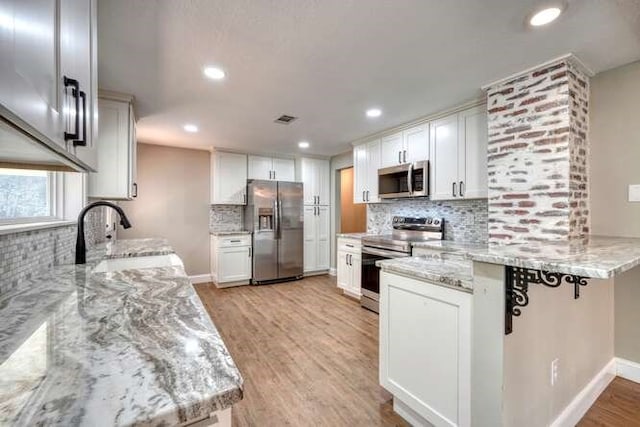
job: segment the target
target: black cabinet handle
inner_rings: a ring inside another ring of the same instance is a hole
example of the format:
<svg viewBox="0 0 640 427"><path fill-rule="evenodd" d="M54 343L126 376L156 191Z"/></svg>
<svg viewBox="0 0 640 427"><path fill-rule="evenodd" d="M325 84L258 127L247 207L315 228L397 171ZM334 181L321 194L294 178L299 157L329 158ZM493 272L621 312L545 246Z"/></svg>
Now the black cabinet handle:
<svg viewBox="0 0 640 427"><path fill-rule="evenodd" d="M368 203L370 200L370 192L368 189L366 192L366 199Z"/></svg>
<svg viewBox="0 0 640 427"><path fill-rule="evenodd" d="M455 181L452 185L452 196L455 197L456 197L456 185Z"/></svg>
<svg viewBox="0 0 640 427"><path fill-rule="evenodd" d="M398 154L398 162L399 164L402 163L402 151L399 151Z"/></svg>
<svg viewBox="0 0 640 427"><path fill-rule="evenodd" d="M133 198L137 198L138 194L138 187L137 183L133 183L132 186L133 192L132 196Z"/></svg>
<svg viewBox="0 0 640 427"><path fill-rule="evenodd" d="M463 181L460 181L459 184L459 193L462 198L464 195L464 185Z"/></svg>
<svg viewBox="0 0 640 427"><path fill-rule="evenodd" d="M366 202L366 191L363 190L363 202Z"/></svg>
<svg viewBox="0 0 640 427"><path fill-rule="evenodd" d="M406 163L406 150L404 150L403 153L403 162Z"/></svg>
<svg viewBox="0 0 640 427"><path fill-rule="evenodd" d="M80 93L79 84L78 80L74 79L64 76L63 83L65 88L71 87L72 90L71 94L75 101L75 124L73 133L64 131L64 140L67 141L72 140L74 141L79 139L80 117L79 118L80 100Z"/></svg>
<svg viewBox="0 0 640 427"><path fill-rule="evenodd" d="M248 257L251 258L252 256L252 247L249 247L248 250Z"/></svg>
<svg viewBox="0 0 640 427"><path fill-rule="evenodd" d="M82 101L82 138L73 141L74 146L87 146L87 105L86 94L84 91L80 91L79 96Z"/></svg>

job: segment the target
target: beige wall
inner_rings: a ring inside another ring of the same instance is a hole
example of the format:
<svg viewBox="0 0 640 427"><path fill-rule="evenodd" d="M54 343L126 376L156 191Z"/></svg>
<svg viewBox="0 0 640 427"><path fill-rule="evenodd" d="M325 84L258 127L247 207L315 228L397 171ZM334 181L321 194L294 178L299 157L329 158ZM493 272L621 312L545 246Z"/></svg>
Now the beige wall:
<svg viewBox="0 0 640 427"><path fill-rule="evenodd" d="M184 263L188 275L209 274L209 217L210 153L205 151L159 146L139 143L137 175L139 194L136 200L120 203L132 222L132 228L128 230L119 230L118 238L166 237Z"/></svg>
<svg viewBox="0 0 640 427"><path fill-rule="evenodd" d="M593 78L591 83L590 140L591 149L590 153L591 219L593 233L598 234L640 237L640 203L631 203L627 201L627 188L629 184L640 184L640 61L629 65L602 73ZM616 317L615 346L616 356L635 361L640 363L640 331L637 327L640 322L640 267L615 278L615 296Z"/></svg>

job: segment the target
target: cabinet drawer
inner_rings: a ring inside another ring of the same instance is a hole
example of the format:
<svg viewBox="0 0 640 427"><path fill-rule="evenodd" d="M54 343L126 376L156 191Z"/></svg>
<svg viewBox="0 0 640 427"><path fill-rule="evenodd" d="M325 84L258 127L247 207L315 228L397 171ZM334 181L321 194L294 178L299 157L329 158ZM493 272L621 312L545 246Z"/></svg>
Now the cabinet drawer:
<svg viewBox="0 0 640 427"><path fill-rule="evenodd" d="M218 247L222 248L226 247L251 246L251 235L238 235L236 236L227 236L218 238Z"/></svg>
<svg viewBox="0 0 640 427"><path fill-rule="evenodd" d="M342 251L360 253L362 245L361 246L361 241L357 239L339 238L337 243L338 251Z"/></svg>

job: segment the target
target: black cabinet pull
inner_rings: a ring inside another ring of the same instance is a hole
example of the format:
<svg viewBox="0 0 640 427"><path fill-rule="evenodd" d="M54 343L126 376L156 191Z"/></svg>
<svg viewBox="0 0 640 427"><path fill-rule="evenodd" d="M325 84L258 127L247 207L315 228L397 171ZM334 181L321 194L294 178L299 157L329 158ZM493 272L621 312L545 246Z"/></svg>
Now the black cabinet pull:
<svg viewBox="0 0 640 427"><path fill-rule="evenodd" d="M464 197L464 185L463 181L460 181L459 184L459 193L461 197Z"/></svg>
<svg viewBox="0 0 640 427"><path fill-rule="evenodd" d="M406 163L406 150L404 150L403 153L403 162Z"/></svg>
<svg viewBox="0 0 640 427"><path fill-rule="evenodd" d="M363 202L366 202L366 191L363 190Z"/></svg>
<svg viewBox="0 0 640 427"><path fill-rule="evenodd" d="M399 164L402 163L402 151L399 151L398 154L398 162Z"/></svg>
<svg viewBox="0 0 640 427"><path fill-rule="evenodd" d="M133 198L137 198L138 194L138 187L137 183L133 183L132 186L133 192L132 196Z"/></svg>
<svg viewBox="0 0 640 427"><path fill-rule="evenodd" d="M248 257L251 258L252 256L252 247L249 247L248 250Z"/></svg>
<svg viewBox="0 0 640 427"><path fill-rule="evenodd" d="M87 146L87 105L86 94L84 91L80 91L79 96L82 101L82 138L73 141L74 146Z"/></svg>
<svg viewBox="0 0 640 427"><path fill-rule="evenodd" d="M370 192L368 189L366 192L366 201L369 202L370 200Z"/></svg>
<svg viewBox="0 0 640 427"><path fill-rule="evenodd" d="M456 197L456 185L455 181L452 185L452 196L455 197Z"/></svg>
<svg viewBox="0 0 640 427"><path fill-rule="evenodd" d="M64 140L67 141L72 140L74 141L79 139L80 117L79 118L80 100L80 93L79 84L78 80L74 79L64 76L63 83L65 88L71 87L72 90L71 94L75 101L75 124L73 133L64 131Z"/></svg>

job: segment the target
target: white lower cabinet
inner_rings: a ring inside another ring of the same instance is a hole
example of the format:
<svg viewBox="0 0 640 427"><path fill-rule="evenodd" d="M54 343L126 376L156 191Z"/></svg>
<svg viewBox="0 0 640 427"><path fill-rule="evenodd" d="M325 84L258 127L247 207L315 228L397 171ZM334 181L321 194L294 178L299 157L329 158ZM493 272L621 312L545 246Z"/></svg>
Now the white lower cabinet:
<svg viewBox="0 0 640 427"><path fill-rule="evenodd" d="M195 421L188 421L179 425L179 427L232 427L232 407L230 407L225 409L211 413L207 418Z"/></svg>
<svg viewBox="0 0 640 427"><path fill-rule="evenodd" d="M337 286L346 293L356 297L361 297L361 243L359 240L346 238L339 238L337 242Z"/></svg>
<svg viewBox="0 0 640 427"><path fill-rule="evenodd" d="M304 206L304 273L324 272L330 268L330 241L329 236L330 232L329 211L329 206Z"/></svg>
<svg viewBox="0 0 640 427"><path fill-rule="evenodd" d="M412 423L420 425L423 420L415 420L415 414L435 426L470 426L471 305L473 296L466 292L452 289L432 283L386 272L380 272L380 384L394 396L394 407L400 414L407 413L406 408L411 409Z"/></svg>
<svg viewBox="0 0 640 427"><path fill-rule="evenodd" d="M252 249L251 236L247 234L238 235L211 236L211 258L210 260L212 281L219 287L225 287L249 284L252 274Z"/></svg>

